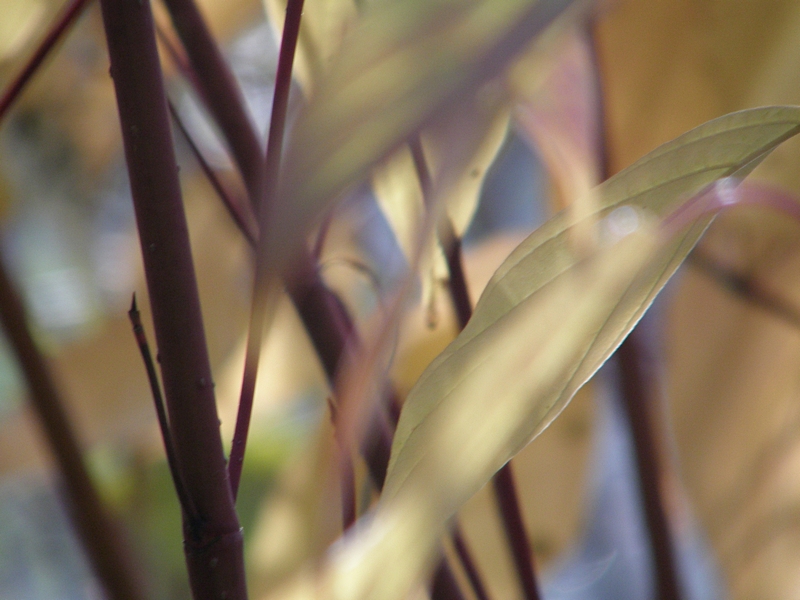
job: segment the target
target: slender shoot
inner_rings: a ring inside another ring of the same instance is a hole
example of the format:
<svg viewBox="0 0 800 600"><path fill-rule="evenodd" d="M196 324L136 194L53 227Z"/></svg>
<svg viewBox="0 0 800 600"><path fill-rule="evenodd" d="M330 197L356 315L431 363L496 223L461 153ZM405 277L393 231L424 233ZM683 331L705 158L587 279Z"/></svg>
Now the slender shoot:
<svg viewBox="0 0 800 600"><path fill-rule="evenodd" d="M157 373L136 301L136 295L133 294L131 307L128 313L136 340L144 363L154 402L155 408L165 450L168 465L180 504L185 514L189 519L193 520L198 518L195 507L186 491L178 464L165 406Z"/></svg>

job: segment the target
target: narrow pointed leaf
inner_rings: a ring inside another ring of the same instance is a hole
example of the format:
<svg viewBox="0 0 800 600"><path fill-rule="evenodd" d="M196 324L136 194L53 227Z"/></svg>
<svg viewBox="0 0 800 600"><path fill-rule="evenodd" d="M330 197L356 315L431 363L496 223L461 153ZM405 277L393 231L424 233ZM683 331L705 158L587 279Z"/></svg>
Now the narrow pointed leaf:
<svg viewBox="0 0 800 600"><path fill-rule="evenodd" d="M462 333L428 368L408 397L396 432L384 494L396 495L412 473L441 450L433 449L427 421L464 422L460 441L448 450L454 456L461 456L464 449L473 444L474 428L463 421L464 404L468 405L472 394L458 398L444 393L449 383L448 366L461 355L484 356L490 363L494 359L484 350L482 339L514 309L550 288L578 264L567 237L571 223L566 213L560 213L526 239L498 269L479 301L472 319ZM720 177L744 176L778 144L800 131L800 107L766 107L731 114L704 124L655 150L596 189L599 215L612 230L632 226L641 211L663 218ZM507 440L502 453L492 458L490 468L472 464L470 475L446 493L460 499L450 505L455 508L485 484L487 474L500 467L552 421L565 404L618 346L702 234L712 217L702 217L668 243L632 278L617 299L606 306L603 324L580 341L572 363L563 372L563 378L539 395L529 397L526 426L496 433ZM493 412L497 399L490 396L481 399L486 416ZM472 422L482 420L481 410L471 414ZM501 390L507 382L497 378L496 387ZM551 326L560 330L562 323L554 320ZM529 368L540 370L539 363Z"/></svg>
<svg viewBox="0 0 800 600"><path fill-rule="evenodd" d="M370 169L447 108L477 90L484 82L498 75L518 52L572 3L568 0L414 0L372 3L365 10L365 15L345 40L327 75L320 81L308 106L299 116L292 133L281 182L277 212L269 232L268 253L286 260L293 254L313 220L319 216L348 184L365 177Z"/></svg>
<svg viewBox="0 0 800 600"><path fill-rule="evenodd" d="M405 598L410 589L427 571L448 518L467 499L464 481L488 480L496 468L496 457L509 454L509 442L527 429L530 415L528 398L547 394L566 374L571 364L578 360L582 341L602 325L607 307L621 294L628 281L646 260L655 244L655 236L638 233L598 254L569 275L524 302L484 332L468 350L450 356L426 381L427 389L435 390L445 409L429 415L406 446L410 455L418 458L390 488L385 488L377 509L361 534L334 551L329 569L320 580L331 598L397 600ZM469 442L464 444L463 433L470 430ZM498 379L503 381L502 393L498 392ZM459 411L449 410L457 404ZM485 410L488 401L492 410Z"/></svg>

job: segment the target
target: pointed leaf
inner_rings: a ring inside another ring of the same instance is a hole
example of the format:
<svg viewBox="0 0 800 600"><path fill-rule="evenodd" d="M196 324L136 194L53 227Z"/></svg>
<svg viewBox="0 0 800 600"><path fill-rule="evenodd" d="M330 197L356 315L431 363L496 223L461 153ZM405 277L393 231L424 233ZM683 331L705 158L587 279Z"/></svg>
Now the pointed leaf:
<svg viewBox="0 0 800 600"><path fill-rule="evenodd" d="M479 301L473 317L461 335L430 365L406 400L395 437L384 493L392 497L414 482L414 473L428 472L429 494L446 496L448 509L454 511L482 486L490 476L552 421L575 392L603 363L624 338L702 234L712 217L703 217L670 242L632 277L614 300L603 305L604 316L598 327L582 339L574 339L575 346L570 365L562 365L562 378L527 398L523 426L509 423L507 430L493 432L503 440L498 455L484 455L486 462L459 469L464 478L441 490L444 473L430 473L443 451L452 458L452 471L474 444L476 430L496 409L496 404L513 392L475 397L477 387L461 384L462 394L451 393L458 376L452 367L479 358L500 375L508 355L491 353L484 342L490 332L518 308L570 275L578 264L568 241L569 221L565 213L557 215L523 242L496 272ZM596 189L602 221L611 232L635 226L642 210L662 218L718 178L746 174L778 144L800 131L800 108L791 107L770 107L734 113L711 121L662 146ZM452 446L444 450L437 439L441 436L428 422L461 424L459 434L451 437ZM499 376L490 389L502 390L509 382ZM560 333L565 323L554 319L549 326ZM538 372L543 366L539 363L529 366ZM526 344L537 344L539 340L529 339ZM446 520L453 512L440 515Z"/></svg>
<svg viewBox="0 0 800 600"><path fill-rule="evenodd" d="M484 82L497 75L522 48L570 5L572 0L408 0L369 4L363 17L346 38L327 75L320 82L310 102L294 125L283 171L276 214L269 232L267 252L278 257L292 256L311 223L349 183L366 176L371 167L394 151L401 143L457 101L475 92Z"/></svg>

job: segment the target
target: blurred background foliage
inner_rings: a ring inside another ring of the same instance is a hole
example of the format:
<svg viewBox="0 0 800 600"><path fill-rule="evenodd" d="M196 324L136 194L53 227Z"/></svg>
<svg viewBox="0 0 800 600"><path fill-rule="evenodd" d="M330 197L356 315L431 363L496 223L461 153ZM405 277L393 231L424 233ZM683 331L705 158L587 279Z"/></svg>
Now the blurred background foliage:
<svg viewBox="0 0 800 600"><path fill-rule="evenodd" d="M132 292L144 288L99 9L91 3L57 53L46 64L0 130L0 212L3 255L25 295L40 342L50 358L103 493L125 518L150 580L154 598L187 598L178 508L164 461L147 385L125 312ZM660 435L668 470L669 503L689 598L795 598L800 584L800 343L799 320L776 314L730 290L691 260L665 292L647 323L663 379ZM800 103L800 6L787 0L609 0L600 4L597 33L611 170L619 170L658 145L720 114L758 105ZM613 369L605 369L598 381L581 392L555 424L513 461L546 598L648 598L652 583L626 433L613 403ZM338 499L307 493L322 489L319 447L330 443L324 377L296 314L286 301L266 344L240 500L254 596L339 532ZM28 408L12 356L0 344L0 598L95 598L98 592L58 502L50 460ZM252 264L250 252L195 164L183 140L175 134L225 440L230 440L243 358ZM473 299L509 251L565 199L564 176L525 110L518 110L487 172L474 218L465 233L467 271ZM366 184L336 209L321 258L322 273L360 322L366 323L407 266L401 234ZM750 209L719 218L699 246L704 256L800 308L800 238L796 224ZM233 65L260 130L266 130L277 53L274 31L259 0L203 0L201 6ZM407 315L394 354L391 376L400 392L407 391L430 360L452 339L457 329L440 271L432 266L421 278L415 306ZM480 491L459 517L494 598L520 595L489 489ZM0 83L7 83L46 29L59 5L51 0L4 0L0 24ZM234 182L233 167L197 100L165 58L170 96L207 157ZM784 144L754 174L800 195L798 141ZM558 81L565 45L551 56L551 86L565 86L550 97L530 100L536 115L585 92L582 77ZM299 85L310 88L315 64L302 57ZM589 149L597 132L570 121ZM571 115L579 120L591 109L578 105ZM155 5L158 20L170 31L162 7Z"/></svg>

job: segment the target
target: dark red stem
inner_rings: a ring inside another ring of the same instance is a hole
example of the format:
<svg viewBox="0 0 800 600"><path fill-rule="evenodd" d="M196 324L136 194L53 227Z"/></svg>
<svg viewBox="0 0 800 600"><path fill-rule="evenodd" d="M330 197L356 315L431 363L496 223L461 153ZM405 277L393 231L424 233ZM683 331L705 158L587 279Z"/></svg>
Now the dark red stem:
<svg viewBox="0 0 800 600"><path fill-rule="evenodd" d="M441 600L463 600L463 595L459 587L454 575L449 567L446 559L442 559L434 573L431 586L431 597Z"/></svg>
<svg viewBox="0 0 800 600"><path fill-rule="evenodd" d="M89 0L70 0L64 7L52 26L48 30L46 35L22 69L7 88L0 99L0 123L10 108L37 71L45 59L67 30L72 26L88 3Z"/></svg>
<svg viewBox="0 0 800 600"><path fill-rule="evenodd" d="M191 589L196 600L225 597L231 600L242 600L247 597L244 568L242 535L228 481L195 274L179 183L162 77L156 46L152 13L148 1L101 0L103 14L131 187L155 329L170 426L178 464L187 494L197 511L197 519L184 519L184 542Z"/></svg>
<svg viewBox="0 0 800 600"><path fill-rule="evenodd" d="M325 370L330 386L334 387L340 359L347 343L359 344L358 337L346 309L336 295L324 285L316 268L316 259L306 254L299 259L300 270L287 284L287 291L299 314ZM370 474L378 487L382 487L388 464L393 430L399 414L399 403L395 393L388 384L384 392L385 403L376 413L361 446L361 451L367 462ZM176 121L212 186L228 209L234 216L235 221L250 244L255 248L257 241L257 225L253 225L253 230L244 224L253 222L250 209L233 197L202 155L198 147L173 111ZM194 86L197 79L189 67L183 74ZM173 47L170 52L178 62L183 62Z"/></svg>
<svg viewBox="0 0 800 600"><path fill-rule="evenodd" d="M265 253L265 235L261 235L258 243L256 261L256 271L248 333L243 381L229 464L229 471L234 498L237 492L245 452L258 369L264 326L267 315L267 288L270 276ZM281 163L281 156L291 81L291 74L298 37L303 4L303 0L289 0L279 54L267 147L265 175L265 192L259 207L259 231L263 233L268 230L267 224L272 214L273 197L277 186Z"/></svg>
<svg viewBox="0 0 800 600"><path fill-rule="evenodd" d="M235 78L194 1L190 0L164 0L175 28L188 55L202 98L224 135L248 189L252 205L256 211L263 195L264 176L262 144L247 110L245 100Z"/></svg>
<svg viewBox="0 0 800 600"><path fill-rule="evenodd" d="M515 566L526 600L539 600L539 594L533 566L533 556L520 509L517 490L511 467L511 463L507 463L493 478L492 483L498 502L505 532L511 548Z"/></svg>
<svg viewBox="0 0 800 600"><path fill-rule="evenodd" d="M205 158L184 124L172 102L168 100L168 105L172 119L188 144L202 171L227 210L229 214L250 245L255 247L258 235L256 222L250 207L234 196L225 186Z"/></svg>
<svg viewBox="0 0 800 600"><path fill-rule="evenodd" d="M653 362L646 352L641 329L635 328L616 352L620 372L621 386L621 398L633 437L639 485L655 566L656 591L658 600L679 600L681 596L673 552L674 547L668 519L662 498L662 472L652 424L653 390L658 389L658 383L652 372Z"/></svg>
<svg viewBox="0 0 800 600"><path fill-rule="evenodd" d="M182 509L188 518L197 519L198 515L186 491L178 465L166 410L156 369L151 352L134 294L129 312L129 317L133 330L145 367L154 402L158 422L161 433L168 465L175 489Z"/></svg>
<svg viewBox="0 0 800 600"><path fill-rule="evenodd" d="M764 288L751 278L731 270L718 263L704 251L700 247L696 247L688 257L687 263L699 269L727 290L747 302L800 329L800 310L786 299L771 291Z"/></svg>
<svg viewBox="0 0 800 600"><path fill-rule="evenodd" d="M653 432L652 416L650 410L658 383L652 371L654 367L642 339L641 329L637 326L628 336L616 352L620 377L620 393L624 410L633 438L639 485L654 560L657 598L661 600L677 600L681 598L673 552L672 538L661 492L661 466ZM600 178L604 180L611 176L603 84L595 22L589 22L587 29L592 51L598 135L598 162Z"/></svg>
<svg viewBox="0 0 800 600"><path fill-rule="evenodd" d="M80 447L65 410L65 405L43 357L39 351L28 328L26 312L2 264L0 264L0 320L27 382L31 404L57 464L70 518L94 572L111 600L144 600L145 595L128 551L125 547L117 525L107 512L86 468Z"/></svg>
<svg viewBox="0 0 800 600"><path fill-rule="evenodd" d="M468 579L478 600L488 600L488 596L479 573L460 530L457 527L453 532L452 536L455 550L463 566Z"/></svg>

